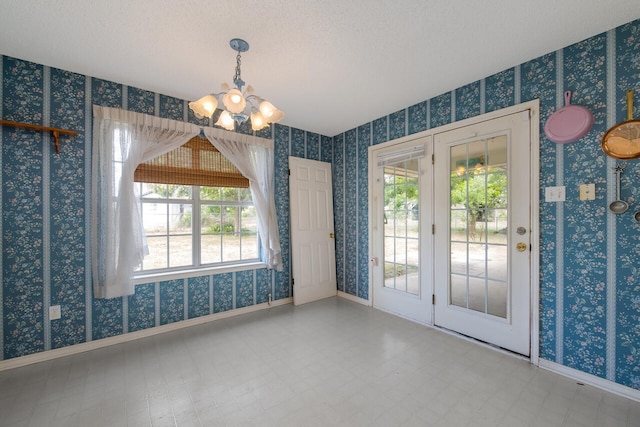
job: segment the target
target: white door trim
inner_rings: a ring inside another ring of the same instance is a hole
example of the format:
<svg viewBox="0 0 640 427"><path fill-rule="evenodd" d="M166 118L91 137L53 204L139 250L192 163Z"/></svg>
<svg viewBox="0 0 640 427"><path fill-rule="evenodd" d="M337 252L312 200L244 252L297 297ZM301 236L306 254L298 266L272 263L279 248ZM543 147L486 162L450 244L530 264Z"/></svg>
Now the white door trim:
<svg viewBox="0 0 640 427"><path fill-rule="evenodd" d="M540 268L539 264L540 248L539 196L540 186L539 176L540 138L540 113L539 100L535 99L516 105L431 129L373 146L369 147L369 154L370 160L374 150L386 148L421 138L430 137L437 133L445 132L451 130L508 115L529 110L531 121L530 131L531 141L531 156L530 160L531 172L531 242L532 246L530 262L531 266L531 288L530 311L531 351L530 360L532 364L539 365L539 328L540 308L539 304L540 282L539 278ZM373 228L371 218L369 224L369 260L380 255L371 253L372 244ZM373 199L369 196L369 216L378 208L373 206ZM370 302L374 297L372 291L371 275L369 276ZM369 162L369 185L371 185L373 170ZM431 326L434 321L432 309Z"/></svg>

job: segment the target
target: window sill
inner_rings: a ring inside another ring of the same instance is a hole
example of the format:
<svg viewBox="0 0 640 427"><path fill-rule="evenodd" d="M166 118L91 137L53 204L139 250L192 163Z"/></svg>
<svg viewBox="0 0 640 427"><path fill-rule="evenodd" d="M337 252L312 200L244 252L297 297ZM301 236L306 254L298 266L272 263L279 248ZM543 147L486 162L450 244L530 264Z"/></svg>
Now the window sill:
<svg viewBox="0 0 640 427"><path fill-rule="evenodd" d="M262 262L254 262L256 263L251 263L213 267L164 272L149 274L141 274L134 277L134 285L152 283L162 281L181 279L218 274L241 271L254 270L264 268L266 268L266 263Z"/></svg>

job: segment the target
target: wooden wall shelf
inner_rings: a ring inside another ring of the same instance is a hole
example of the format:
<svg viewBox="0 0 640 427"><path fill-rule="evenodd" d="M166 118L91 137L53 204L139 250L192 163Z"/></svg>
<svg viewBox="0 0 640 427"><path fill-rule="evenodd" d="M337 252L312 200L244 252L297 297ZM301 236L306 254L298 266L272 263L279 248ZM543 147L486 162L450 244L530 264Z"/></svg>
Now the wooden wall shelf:
<svg viewBox="0 0 640 427"><path fill-rule="evenodd" d="M54 142L56 153L59 154L59 138L60 134L64 135L77 136L77 131L62 129L30 124L4 120L0 120L0 125L4 126L8 126L30 130L47 132L51 132Z"/></svg>

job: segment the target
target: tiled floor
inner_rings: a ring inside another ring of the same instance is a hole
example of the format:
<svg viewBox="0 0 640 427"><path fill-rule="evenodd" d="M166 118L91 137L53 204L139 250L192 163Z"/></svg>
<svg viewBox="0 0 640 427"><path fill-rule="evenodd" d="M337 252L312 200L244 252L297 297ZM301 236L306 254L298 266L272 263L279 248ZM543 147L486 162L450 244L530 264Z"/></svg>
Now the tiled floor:
<svg viewBox="0 0 640 427"><path fill-rule="evenodd" d="M580 426L640 426L640 404L576 382L535 367L521 360L343 299L334 298L298 307L288 305L225 320L0 373L0 426L216 426L221 425L274 426Z"/></svg>

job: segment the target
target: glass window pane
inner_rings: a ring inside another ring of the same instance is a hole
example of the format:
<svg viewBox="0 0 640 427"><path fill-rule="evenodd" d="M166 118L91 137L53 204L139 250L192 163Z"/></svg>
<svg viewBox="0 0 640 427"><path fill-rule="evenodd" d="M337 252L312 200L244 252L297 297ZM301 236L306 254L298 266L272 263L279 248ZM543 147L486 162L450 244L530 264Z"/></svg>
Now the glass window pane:
<svg viewBox="0 0 640 427"><path fill-rule="evenodd" d="M384 286L390 288L395 289L395 279L397 274L398 274L395 267L395 263L391 262L385 262L384 267L385 267L384 274Z"/></svg>
<svg viewBox="0 0 640 427"><path fill-rule="evenodd" d="M467 145L468 170L477 169L481 168L485 165L486 161L486 140L481 139L470 142Z"/></svg>
<svg viewBox="0 0 640 427"><path fill-rule="evenodd" d="M507 245L488 245L487 278L505 282L507 281Z"/></svg>
<svg viewBox="0 0 640 427"><path fill-rule="evenodd" d="M219 234L221 230L221 207L217 205L205 205L201 207L201 234Z"/></svg>
<svg viewBox="0 0 640 427"><path fill-rule="evenodd" d="M238 229L238 225L240 221L240 209L236 207L226 206L222 208L222 214L221 233L233 233Z"/></svg>
<svg viewBox="0 0 640 427"><path fill-rule="evenodd" d="M241 260L259 259L258 240L258 235L255 233L244 232L243 230L241 237L242 248L241 249Z"/></svg>
<svg viewBox="0 0 640 427"><path fill-rule="evenodd" d="M396 218L390 219L390 223L389 225L391 234L393 234L397 237L402 237L406 236L406 211L396 212L395 214Z"/></svg>
<svg viewBox="0 0 640 427"><path fill-rule="evenodd" d="M455 209L457 210L451 210L451 241L467 241L467 211L465 210Z"/></svg>
<svg viewBox="0 0 640 427"><path fill-rule="evenodd" d="M460 176L458 173L452 173L450 179L450 204L451 208L467 208L467 198L468 186L467 182L468 180L466 172L462 172Z"/></svg>
<svg viewBox="0 0 640 427"><path fill-rule="evenodd" d="M488 173L486 178L487 180L486 187L487 185L487 196L488 206L494 208L507 208L507 176L505 171L493 171Z"/></svg>
<svg viewBox="0 0 640 427"><path fill-rule="evenodd" d="M486 261L485 244L478 244L470 243L468 246L468 252L467 256L468 260L468 275L475 277L485 277L486 271Z"/></svg>
<svg viewBox="0 0 640 427"><path fill-rule="evenodd" d="M258 228L257 227L257 217L255 207L251 206L252 207L241 207L241 229L242 233L247 232L257 233Z"/></svg>
<svg viewBox="0 0 640 427"><path fill-rule="evenodd" d="M492 169L497 169L495 168L503 169L506 167L507 161L507 135L501 135L493 138L490 138L487 142L487 149L488 155L485 164Z"/></svg>
<svg viewBox="0 0 640 427"><path fill-rule="evenodd" d="M192 239L191 235L181 235L177 236L169 236L169 267L176 267L192 265Z"/></svg>
<svg viewBox="0 0 640 427"><path fill-rule="evenodd" d="M222 234L222 261L225 262L233 261L237 261L241 259L240 244L240 238L231 232L230 234Z"/></svg>
<svg viewBox="0 0 640 427"><path fill-rule="evenodd" d="M252 197L251 192L249 188L239 188L238 191L238 200L241 202L252 202Z"/></svg>
<svg viewBox="0 0 640 427"><path fill-rule="evenodd" d="M504 318L507 318L507 283L500 281L493 281L489 280L487 283L488 293L488 297L487 312L492 315Z"/></svg>
<svg viewBox="0 0 640 427"><path fill-rule="evenodd" d="M450 304L460 307L467 307L467 277L463 275L455 274L451 274L450 281Z"/></svg>
<svg viewBox="0 0 640 427"><path fill-rule="evenodd" d="M192 191L191 186L162 184L148 183L144 183L142 187L141 197L145 198L160 199L172 198L175 199L191 199Z"/></svg>
<svg viewBox="0 0 640 427"><path fill-rule="evenodd" d="M192 206L186 204L168 203L169 217L169 234L186 233L192 234Z"/></svg>
<svg viewBox="0 0 640 427"><path fill-rule="evenodd" d="M254 207L241 207L241 257L243 260L259 258L257 219L256 212Z"/></svg>
<svg viewBox="0 0 640 427"><path fill-rule="evenodd" d="M404 238L396 238L395 245L395 262L400 264L404 264L407 259L407 247L406 249L407 240Z"/></svg>
<svg viewBox="0 0 640 427"><path fill-rule="evenodd" d="M452 274L458 274L467 275L467 244L463 242L452 242L451 245L450 266Z"/></svg>
<svg viewBox="0 0 640 427"><path fill-rule="evenodd" d="M483 173L469 172L466 182L467 200L467 208L472 209L482 208L486 207L486 197L487 193L486 188L486 174Z"/></svg>
<svg viewBox="0 0 640 427"><path fill-rule="evenodd" d="M461 145L457 145L450 148L450 152L451 166L450 170L455 173L462 174L466 171L467 167L467 149L466 145L462 144Z"/></svg>
<svg viewBox="0 0 640 427"><path fill-rule="evenodd" d="M204 186L200 188L200 199L203 200L215 201L220 200L221 196L221 188L217 187L204 187Z"/></svg>
<svg viewBox="0 0 640 427"><path fill-rule="evenodd" d="M153 236L164 235L168 235L168 216L167 212L168 208L167 204L163 203L142 203L142 219L145 232L147 237Z"/></svg>
<svg viewBox="0 0 640 427"><path fill-rule="evenodd" d="M486 297L485 286L486 286L484 278L469 277L468 282L469 287L468 290L468 309L484 313L486 313Z"/></svg>
<svg viewBox="0 0 640 427"><path fill-rule="evenodd" d="M487 227L488 231L487 233L488 243L507 244L507 213L506 209L492 209L487 211Z"/></svg>
<svg viewBox="0 0 640 427"><path fill-rule="evenodd" d="M146 239L149 250L149 254L143 258L143 269L147 270L163 268L167 268L168 264L167 253L167 237L163 236L155 237L148 237Z"/></svg>
<svg viewBox="0 0 640 427"><path fill-rule="evenodd" d="M240 189L236 188L226 187L222 188L221 187L221 191L220 200L225 201L237 202L239 198L238 195Z"/></svg>
<svg viewBox="0 0 640 427"><path fill-rule="evenodd" d="M220 235L202 235L201 238L201 260L202 264L218 263L222 261L222 256L221 245L222 240Z"/></svg>

